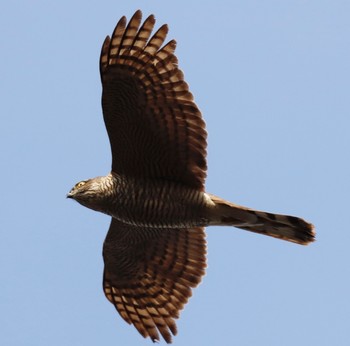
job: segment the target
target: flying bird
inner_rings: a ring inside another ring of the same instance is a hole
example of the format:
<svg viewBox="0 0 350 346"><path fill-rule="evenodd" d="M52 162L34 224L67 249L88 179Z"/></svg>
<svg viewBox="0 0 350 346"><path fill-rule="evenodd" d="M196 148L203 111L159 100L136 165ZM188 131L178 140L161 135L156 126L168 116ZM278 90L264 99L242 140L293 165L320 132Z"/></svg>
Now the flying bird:
<svg viewBox="0 0 350 346"><path fill-rule="evenodd" d="M76 184L67 195L84 206L111 216L111 223L103 247L104 268L103 289L106 296L126 322L133 325L143 337L149 337L153 341L159 341L161 335L168 344L177 332L175 320L205 273L206 263L206 244L204 228L208 226L230 226L304 245L314 241L315 234L313 225L297 217L258 211L234 204L205 191L207 134L202 116L184 79L175 54L176 43L174 39L164 44L169 26L163 25L152 35L156 19L151 14L141 25L142 13L138 9L128 24L124 16L119 21L111 37L107 36L103 44L100 59L100 73L103 90L102 95L103 116L110 142L112 154L112 169L108 175L82 181Z"/></svg>

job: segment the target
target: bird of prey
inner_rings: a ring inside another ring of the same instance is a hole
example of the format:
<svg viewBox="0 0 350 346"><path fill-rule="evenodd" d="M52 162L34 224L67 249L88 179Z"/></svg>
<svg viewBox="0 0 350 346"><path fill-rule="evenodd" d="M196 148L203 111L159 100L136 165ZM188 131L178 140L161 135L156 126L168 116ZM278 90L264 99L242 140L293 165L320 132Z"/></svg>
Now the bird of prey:
<svg viewBox="0 0 350 346"><path fill-rule="evenodd" d="M237 205L210 194L205 189L207 132L200 112L179 68L175 52L176 42L172 40L164 44L168 29L167 25L163 25L152 35L155 19L151 14L141 25L142 13L138 10L127 24L125 16L119 20L111 37L107 36L103 44L100 59L100 72L103 90L102 97L103 116L110 142L112 154L112 169L108 175L82 181L76 184L67 195L84 206L111 216L111 222L103 248L104 265L103 286L105 295L126 322L133 325L143 337L150 337L152 341L159 341L161 335L168 344L177 332L175 320L205 273L206 263L206 244L204 228L208 226L231 226L304 245L313 241L315 233L313 225L297 217L258 211Z"/></svg>

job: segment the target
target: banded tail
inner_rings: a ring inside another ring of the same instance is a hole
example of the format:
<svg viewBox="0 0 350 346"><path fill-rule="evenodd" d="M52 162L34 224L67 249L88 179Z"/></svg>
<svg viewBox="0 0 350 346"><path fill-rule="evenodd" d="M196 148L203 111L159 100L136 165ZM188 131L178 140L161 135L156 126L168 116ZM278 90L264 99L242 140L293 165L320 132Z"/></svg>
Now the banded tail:
<svg viewBox="0 0 350 346"><path fill-rule="evenodd" d="M315 240L315 233L313 225L300 218L293 216L283 215L254 210L231 203L213 195L209 195L211 199L215 204L213 220L210 224L213 225L232 226L253 232L266 235L288 241L303 245L306 245Z"/></svg>

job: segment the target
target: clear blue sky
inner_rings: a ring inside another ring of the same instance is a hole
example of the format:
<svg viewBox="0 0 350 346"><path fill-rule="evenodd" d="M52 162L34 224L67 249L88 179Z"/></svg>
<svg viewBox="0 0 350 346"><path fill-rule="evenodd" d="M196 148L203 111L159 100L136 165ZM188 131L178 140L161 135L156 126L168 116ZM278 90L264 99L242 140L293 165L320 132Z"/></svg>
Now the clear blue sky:
<svg viewBox="0 0 350 346"><path fill-rule="evenodd" d="M109 223L109 217L89 210L65 198L66 193L79 180L109 173L110 149L101 114L98 61L101 44L122 15L131 16L136 9L141 8L145 16L154 12L158 24L169 23L169 37L178 40L177 53L181 67L207 123L209 137L207 190L237 203L264 210L301 216L315 224L318 241L307 248L231 228L211 228L207 230L209 264L206 276L183 311L178 322L179 333L173 344L194 346L229 345L244 346L349 345L350 335L349 222L350 152L350 1L163 1L50 1L4 1L0 7L1 134L0 139L1 178L0 253L0 344L12 346L152 345L122 320L102 292L102 245Z"/></svg>

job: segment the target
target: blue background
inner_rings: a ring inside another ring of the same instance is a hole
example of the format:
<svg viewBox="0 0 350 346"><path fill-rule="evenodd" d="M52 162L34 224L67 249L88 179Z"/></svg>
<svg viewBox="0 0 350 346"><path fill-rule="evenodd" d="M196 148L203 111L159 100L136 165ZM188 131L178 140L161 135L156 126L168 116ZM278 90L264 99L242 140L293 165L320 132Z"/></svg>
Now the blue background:
<svg viewBox="0 0 350 346"><path fill-rule="evenodd" d="M0 156L1 163L0 226L0 345L151 345L122 320L102 292L102 245L109 223L109 217L91 211L65 199L65 195L77 181L109 173L111 159L109 145L101 114L98 61L101 44L122 15L131 16L137 8L143 9L144 17L153 12L157 17L157 26L168 22L170 29L169 37L178 40L177 55L182 69L206 121L209 135L207 190L237 203L258 209L301 216L315 224L317 232L317 243L304 247L231 228L208 228L208 270L202 284L197 288L178 321L179 334L174 340L174 345L349 345L350 335L349 227L350 61L350 3L346 1L248 1L74 1L14 1L0 4L0 93L1 97Z"/></svg>

